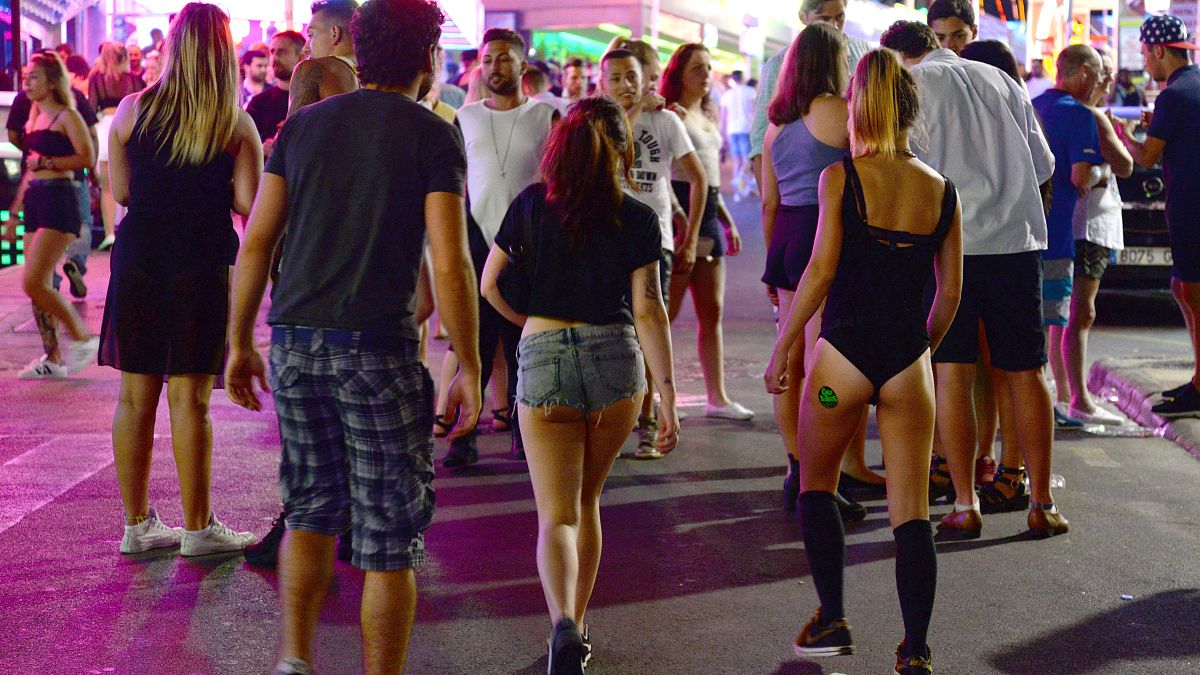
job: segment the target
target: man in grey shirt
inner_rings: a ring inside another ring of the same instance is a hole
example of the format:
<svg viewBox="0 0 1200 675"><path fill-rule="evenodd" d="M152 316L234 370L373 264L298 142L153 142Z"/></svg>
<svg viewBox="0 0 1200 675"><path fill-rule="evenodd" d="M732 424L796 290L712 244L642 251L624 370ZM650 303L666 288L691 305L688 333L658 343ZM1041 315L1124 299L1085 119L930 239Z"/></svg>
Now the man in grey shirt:
<svg viewBox="0 0 1200 675"><path fill-rule="evenodd" d="M761 190L761 165L764 140L769 124L767 108L775 92L778 76L787 52L786 47L762 65L754 116L750 132L750 155L755 178ZM821 22L826 23L844 32L846 17L846 0L803 0L799 15L805 25ZM848 59L848 72L852 75L860 60L871 48L867 40L847 35Z"/></svg>

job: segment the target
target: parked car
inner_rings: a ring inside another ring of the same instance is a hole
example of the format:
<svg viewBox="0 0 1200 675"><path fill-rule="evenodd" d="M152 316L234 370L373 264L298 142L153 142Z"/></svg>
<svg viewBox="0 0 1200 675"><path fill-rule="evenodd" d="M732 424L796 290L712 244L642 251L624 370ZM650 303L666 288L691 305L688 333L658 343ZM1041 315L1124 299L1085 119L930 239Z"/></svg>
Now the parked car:
<svg viewBox="0 0 1200 675"><path fill-rule="evenodd" d="M5 216L15 196L22 174L22 153L18 148L7 141L7 136L0 139L0 216ZM23 263L23 247L19 247L19 240L12 242L0 237L0 268ZM0 91L0 118L7 122L8 113L16 92Z"/></svg>

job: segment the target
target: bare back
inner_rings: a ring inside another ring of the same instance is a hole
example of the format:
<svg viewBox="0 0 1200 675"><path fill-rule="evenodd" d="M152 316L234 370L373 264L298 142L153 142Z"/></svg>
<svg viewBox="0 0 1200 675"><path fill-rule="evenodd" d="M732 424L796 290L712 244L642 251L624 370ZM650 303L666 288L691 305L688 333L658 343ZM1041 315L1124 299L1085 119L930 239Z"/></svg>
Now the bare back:
<svg viewBox="0 0 1200 675"><path fill-rule="evenodd" d="M930 167L916 159L902 156L890 160L879 156L865 156L853 160L861 182L870 224L881 229L904 231L922 235L932 234L941 218L945 179Z"/></svg>

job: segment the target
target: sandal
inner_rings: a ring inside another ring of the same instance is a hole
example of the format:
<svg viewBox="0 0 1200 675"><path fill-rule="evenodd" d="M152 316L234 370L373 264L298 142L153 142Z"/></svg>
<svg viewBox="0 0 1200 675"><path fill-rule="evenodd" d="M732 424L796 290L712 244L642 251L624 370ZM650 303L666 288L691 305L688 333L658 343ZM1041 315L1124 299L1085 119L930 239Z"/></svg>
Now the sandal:
<svg viewBox="0 0 1200 675"><path fill-rule="evenodd" d="M436 438L445 438L453 427L453 424L446 421L444 416L440 415L434 417L434 423L433 436Z"/></svg>
<svg viewBox="0 0 1200 675"><path fill-rule="evenodd" d="M512 426L512 421L507 407L502 409L492 409L492 429L496 432L503 432L511 430Z"/></svg>
<svg viewBox="0 0 1200 675"><path fill-rule="evenodd" d="M948 468L948 463L946 459L935 454L932 458L929 476L929 503L934 503L939 499L944 498L949 503L953 503L956 498L956 492Z"/></svg>
<svg viewBox="0 0 1200 675"><path fill-rule="evenodd" d="M1001 464L994 479L982 487L979 492L981 513L987 514L1022 511L1029 508L1030 496L1025 469L1010 469Z"/></svg>

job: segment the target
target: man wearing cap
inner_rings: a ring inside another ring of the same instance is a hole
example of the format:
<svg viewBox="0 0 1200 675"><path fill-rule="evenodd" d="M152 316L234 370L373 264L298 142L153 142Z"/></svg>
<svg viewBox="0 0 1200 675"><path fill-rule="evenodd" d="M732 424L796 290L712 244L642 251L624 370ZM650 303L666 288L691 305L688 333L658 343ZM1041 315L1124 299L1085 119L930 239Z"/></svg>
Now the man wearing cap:
<svg viewBox="0 0 1200 675"><path fill-rule="evenodd" d="M1166 188L1166 213L1173 259L1171 288L1188 328L1197 365L1191 381L1162 394L1163 400L1151 410L1162 417L1193 416L1200 412L1200 264L1200 69L1191 64L1189 50L1200 49L1197 45L1189 41L1184 23L1177 17L1167 15L1148 17L1141 29L1141 49L1148 74L1158 82L1166 81L1167 87L1158 95L1145 140L1139 142L1133 135L1133 123L1121 128L1121 139L1137 163L1149 169L1161 160Z"/></svg>

